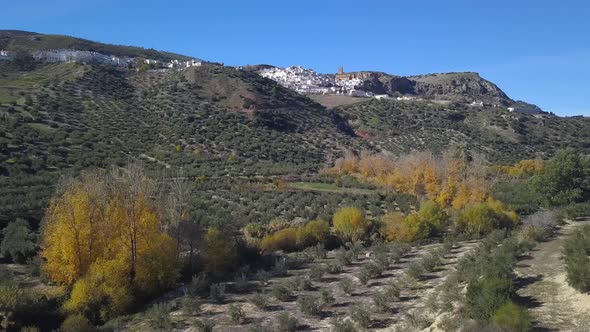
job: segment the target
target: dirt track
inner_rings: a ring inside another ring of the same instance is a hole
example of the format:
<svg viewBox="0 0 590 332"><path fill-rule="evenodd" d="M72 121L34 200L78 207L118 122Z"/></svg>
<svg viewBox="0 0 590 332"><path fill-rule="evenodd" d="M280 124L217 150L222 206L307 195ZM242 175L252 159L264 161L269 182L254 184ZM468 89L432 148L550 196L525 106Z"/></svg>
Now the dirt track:
<svg viewBox="0 0 590 332"><path fill-rule="evenodd" d="M584 223L590 223L590 219L583 222L570 222L563 226L558 232L555 238L547 242L541 243L526 257L520 261L515 270L518 276L516 282L519 287L518 292L523 304L527 306L534 321L535 331L590 331L590 294L582 294L569 286L566 281L565 267L561 257L561 250L563 242L578 227Z"/></svg>

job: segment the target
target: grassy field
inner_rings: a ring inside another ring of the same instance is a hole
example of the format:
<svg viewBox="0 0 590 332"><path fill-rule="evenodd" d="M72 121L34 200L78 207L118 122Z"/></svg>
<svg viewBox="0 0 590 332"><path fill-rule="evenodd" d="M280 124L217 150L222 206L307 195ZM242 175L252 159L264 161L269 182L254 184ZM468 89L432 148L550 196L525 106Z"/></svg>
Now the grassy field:
<svg viewBox="0 0 590 332"><path fill-rule="evenodd" d="M373 194L378 193L378 191L369 189L351 188L340 187L333 183L307 182L293 182L289 183L289 187L295 189L306 191L328 192L361 195L369 195Z"/></svg>

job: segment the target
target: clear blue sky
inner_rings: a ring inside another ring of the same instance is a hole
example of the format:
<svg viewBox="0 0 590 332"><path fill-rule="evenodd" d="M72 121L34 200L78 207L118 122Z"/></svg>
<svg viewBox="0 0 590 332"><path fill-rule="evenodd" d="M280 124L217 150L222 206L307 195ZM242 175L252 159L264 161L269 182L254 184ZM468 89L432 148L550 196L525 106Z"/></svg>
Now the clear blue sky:
<svg viewBox="0 0 590 332"><path fill-rule="evenodd" d="M286 0L145 1L127 0L0 0L0 29L16 29L47 33L65 34L110 43L141 46L176 52L231 65L267 63L280 66L301 65L322 72L335 72L340 64L347 70L376 70L401 75L453 71L478 71L484 77L496 83L512 98L528 101L561 115L590 115L590 1L501 0L491 1L467 0L380 1Z"/></svg>

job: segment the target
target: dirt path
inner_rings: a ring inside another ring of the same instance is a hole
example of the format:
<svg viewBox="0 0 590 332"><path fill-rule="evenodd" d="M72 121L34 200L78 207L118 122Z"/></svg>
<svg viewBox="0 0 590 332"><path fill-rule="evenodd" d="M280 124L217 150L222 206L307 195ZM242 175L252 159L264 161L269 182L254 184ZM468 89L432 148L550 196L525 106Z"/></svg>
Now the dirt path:
<svg viewBox="0 0 590 332"><path fill-rule="evenodd" d="M590 331L590 295L580 293L569 286L566 281L565 267L561 257L561 249L564 241L576 228L585 223L590 223L590 219L583 222L572 222L565 225L559 230L555 239L539 244L524 260L520 261L515 270L518 276L516 282L519 287L518 293L524 304L528 306L532 317L535 323L535 331Z"/></svg>

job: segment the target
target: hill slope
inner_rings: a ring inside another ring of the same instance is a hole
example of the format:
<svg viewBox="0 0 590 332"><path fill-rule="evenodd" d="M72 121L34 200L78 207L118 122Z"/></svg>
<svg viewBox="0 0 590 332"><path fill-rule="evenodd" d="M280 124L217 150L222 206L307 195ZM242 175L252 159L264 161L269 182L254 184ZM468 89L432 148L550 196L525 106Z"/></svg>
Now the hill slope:
<svg viewBox="0 0 590 332"><path fill-rule="evenodd" d="M315 173L348 150L359 152L364 149L389 152L394 154L423 149L442 150L458 145L485 155L492 161L511 161L534 156L550 156L556 149L567 146L590 152L590 119L531 115L511 113L503 108L467 106L463 103L449 103L445 106L427 102L368 101L329 109L252 71L210 64L179 70L129 70L107 65L71 63L36 63L24 70L11 60L0 62L0 208L0 223L20 216L39 221L47 200L61 176L88 168L121 165L133 160L142 160L152 172L183 167L186 176L224 180L231 178ZM79 41L83 47L102 47L117 54L166 58L170 53L145 54L143 49L106 45L64 37L64 44L54 44L54 38L32 33L5 31L0 34L4 46L17 48L29 43L51 47L75 47ZM413 88L438 98L464 89L462 84L448 82L449 76L413 77ZM482 86L466 83L466 90L485 94L501 104L505 94L471 74L465 79L479 81ZM379 79L389 83L388 89L399 91L405 78L383 76ZM450 81L462 82L463 73Z"/></svg>
<svg viewBox="0 0 590 332"><path fill-rule="evenodd" d="M353 132L337 113L329 111L305 97L283 88L257 75L215 65L205 65L180 71L153 71L141 72L121 70L108 66L86 65L74 63L39 64L32 71L21 71L12 67L9 62L0 62L0 185L3 189L0 195L0 219L34 215L38 218L53 185L62 174L81 170L88 167L104 167L124 164L133 159L145 160L154 171L168 166L183 167L188 176L250 176L258 174L285 174L315 171L341 154L344 146L355 146Z"/></svg>
<svg viewBox="0 0 590 332"><path fill-rule="evenodd" d="M442 151L451 146L462 146L472 151L483 154L491 161L512 162L520 159L551 156L557 149L571 147L584 151L590 151L590 118L562 118L548 115L538 116L510 112L503 108L485 107L472 107L461 104L453 104L445 106L434 103L385 100L372 100L365 102L337 107L335 110L345 118L357 132L363 133L366 139L375 149L388 151L394 154L404 153L413 150L427 150Z"/></svg>

